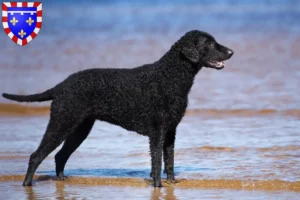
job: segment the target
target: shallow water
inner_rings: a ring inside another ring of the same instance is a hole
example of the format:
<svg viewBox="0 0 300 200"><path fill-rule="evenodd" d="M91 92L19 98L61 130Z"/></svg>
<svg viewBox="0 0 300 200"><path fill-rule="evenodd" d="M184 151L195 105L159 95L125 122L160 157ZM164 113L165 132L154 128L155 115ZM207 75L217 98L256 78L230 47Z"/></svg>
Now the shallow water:
<svg viewBox="0 0 300 200"><path fill-rule="evenodd" d="M291 198L296 198L300 191L300 158L299 133L297 129L300 125L299 120L292 117L284 117L275 115L250 117L209 117L204 114L192 115L187 114L183 121L178 127L175 154L175 175L179 182L174 185L163 183L168 188L161 191L162 195L168 196L173 195L180 199L199 195L203 196L220 198L238 195L245 195L245 199L259 195L262 200L266 197ZM97 122L88 138L72 156L66 167L65 174L70 177L64 184L54 182L55 170L54 156L60 147L48 156L40 166L36 174L33 190L24 189L20 186L27 166L29 156L38 145L46 126L48 117L42 115L29 117L0 117L0 131L2 135L0 143L0 191L4 192L9 188L16 190L15 195L42 195L39 197L66 195L66 199L72 195L89 198L99 194L91 192L98 188L100 193L104 193L108 198L117 191L115 198L121 198L123 194L131 198L142 198L160 195L153 192L149 181L150 165L150 159L148 143L148 138L112 125L104 122ZM175 199L171 196L166 199Z"/></svg>
<svg viewBox="0 0 300 200"><path fill-rule="evenodd" d="M24 197L28 199L81 199L82 197L86 197L86 199L149 199L153 200L164 199L168 200L191 199L235 199L238 197L242 197L246 200L261 198L262 199L296 199L299 193L293 192L288 193L280 191L258 191L236 190L230 190L220 189L216 190L212 189L200 189L178 188L168 187L170 188L157 189L149 187L144 187L114 186L115 187L107 186L99 186L81 185L81 186L70 184L64 184L60 182L43 182L31 188L26 188L20 187L16 182L8 182L6 183L0 183L0 189L3 190L2 194L2 198L9 199L23 199Z"/></svg>
<svg viewBox="0 0 300 200"><path fill-rule="evenodd" d="M60 147L48 156L37 171L33 188L24 188L20 186L27 168L29 156L37 147L45 130L49 117L49 102L17 105L0 97L0 191L2 199L69 199L73 198L134 199L196 199L200 197L210 199L298 199L300 190L300 95L299 91L300 81L300 10L299 2L279 0L269 1L229 1L225 0L209 1L197 1L189 0L184 3L176 0L171 3L163 0L153 2L149 0L134 1L130 4L119 1L79 1L71 6L68 1L45 1L43 3L44 15L42 29L37 38L27 46L20 47L12 43L5 34L0 32L0 92L23 93L34 93L43 91L55 85L72 73L79 70L96 67L104 68L108 67L129 68L155 61L166 52L175 41L186 32L193 29L204 30L214 35L219 42L233 49L235 53L223 70L202 69L195 79L195 83L190 93L189 106L185 117L178 128L175 151L175 172L178 182L174 186L163 182L165 187L161 189L153 189L149 180L150 162L148 139L144 137L104 122L97 122L88 138L72 156L67 164L65 172L69 177L65 182L52 180L55 174L54 156Z"/></svg>

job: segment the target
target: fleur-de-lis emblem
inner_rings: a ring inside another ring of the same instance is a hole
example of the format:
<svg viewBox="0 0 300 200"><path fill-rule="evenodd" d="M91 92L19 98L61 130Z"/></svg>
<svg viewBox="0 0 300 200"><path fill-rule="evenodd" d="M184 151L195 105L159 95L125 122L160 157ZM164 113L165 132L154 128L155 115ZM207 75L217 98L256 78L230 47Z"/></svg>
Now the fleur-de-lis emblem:
<svg viewBox="0 0 300 200"><path fill-rule="evenodd" d="M19 34L22 39L26 34L26 31L25 33L23 29L17 34Z"/></svg>
<svg viewBox="0 0 300 200"><path fill-rule="evenodd" d="M30 19L32 18L30 16L28 20L26 20L26 22L29 26L33 25L31 24L34 23L34 20Z"/></svg>
<svg viewBox="0 0 300 200"><path fill-rule="evenodd" d="M14 27L18 22L18 21L14 16L12 20L9 21L13 24Z"/></svg>

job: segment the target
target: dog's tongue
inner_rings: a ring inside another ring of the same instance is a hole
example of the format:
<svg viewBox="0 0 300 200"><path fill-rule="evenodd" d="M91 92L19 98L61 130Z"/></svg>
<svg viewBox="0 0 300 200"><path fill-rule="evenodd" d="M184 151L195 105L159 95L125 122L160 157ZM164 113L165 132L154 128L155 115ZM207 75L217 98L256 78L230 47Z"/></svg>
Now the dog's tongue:
<svg viewBox="0 0 300 200"><path fill-rule="evenodd" d="M225 67L225 65L223 61L210 61L208 62L216 68L220 68L220 69L224 67Z"/></svg>
<svg viewBox="0 0 300 200"><path fill-rule="evenodd" d="M225 65L223 61L219 62L216 62L216 67L225 67Z"/></svg>

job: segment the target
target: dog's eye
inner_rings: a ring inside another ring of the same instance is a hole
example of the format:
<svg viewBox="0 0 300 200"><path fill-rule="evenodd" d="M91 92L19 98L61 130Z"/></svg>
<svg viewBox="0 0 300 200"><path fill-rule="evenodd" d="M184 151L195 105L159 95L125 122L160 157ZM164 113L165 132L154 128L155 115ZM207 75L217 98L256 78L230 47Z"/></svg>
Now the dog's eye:
<svg viewBox="0 0 300 200"><path fill-rule="evenodd" d="M209 43L208 44L209 47L213 47L214 44L211 42Z"/></svg>

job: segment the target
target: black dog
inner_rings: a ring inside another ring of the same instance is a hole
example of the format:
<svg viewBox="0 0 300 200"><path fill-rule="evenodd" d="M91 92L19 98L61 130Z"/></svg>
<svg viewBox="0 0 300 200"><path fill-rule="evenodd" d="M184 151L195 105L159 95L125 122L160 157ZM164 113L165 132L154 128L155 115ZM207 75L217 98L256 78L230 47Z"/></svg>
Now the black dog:
<svg viewBox="0 0 300 200"><path fill-rule="evenodd" d="M194 78L197 73L203 66L216 69L224 68L223 61L228 59L233 55L233 51L217 43L213 37L207 33L195 30L187 33L175 43L167 53L159 60L154 63L131 69L89 69L73 74L53 88L39 94L27 95L15 95L3 93L3 97L21 102L32 102L53 100L51 107L50 121L39 147L30 157L28 170L23 185L27 186L31 185L33 176L40 163L55 149L64 141L63 148L55 155L57 178L63 178L65 165L69 157L80 145L88 135L95 121L100 120L108 122L149 137L152 166L152 175L155 187L161 187L161 180L162 154L164 159L165 170L168 181L174 182L174 145L176 128L184 115L188 102L188 94L193 84Z"/></svg>

